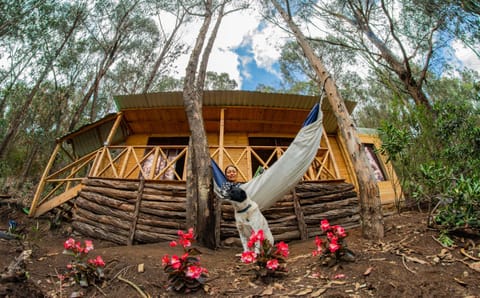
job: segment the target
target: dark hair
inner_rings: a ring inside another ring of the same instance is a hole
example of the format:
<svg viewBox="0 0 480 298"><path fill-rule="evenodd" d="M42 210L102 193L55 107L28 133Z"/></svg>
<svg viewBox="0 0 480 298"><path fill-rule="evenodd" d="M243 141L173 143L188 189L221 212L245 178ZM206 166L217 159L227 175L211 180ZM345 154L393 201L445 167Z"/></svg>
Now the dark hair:
<svg viewBox="0 0 480 298"><path fill-rule="evenodd" d="M226 173L228 168L232 167L233 168L238 172L238 168L234 165L232 164L230 164L226 166L224 170L225 175Z"/></svg>

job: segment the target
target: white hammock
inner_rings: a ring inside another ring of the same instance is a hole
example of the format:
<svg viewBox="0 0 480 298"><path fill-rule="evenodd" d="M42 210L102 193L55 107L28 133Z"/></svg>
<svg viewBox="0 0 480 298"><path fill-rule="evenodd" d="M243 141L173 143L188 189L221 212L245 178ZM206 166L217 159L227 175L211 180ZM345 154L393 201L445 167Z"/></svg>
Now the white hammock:
<svg viewBox="0 0 480 298"><path fill-rule="evenodd" d="M284 153L272 166L267 169L260 175L245 183L240 185L251 199L257 203L260 209L267 209L273 205L296 185L302 178L316 155L322 134L322 120L323 116L319 103L312 110L306 121L307 124L302 127L293 141ZM218 191L222 184L216 175L219 170L225 180L222 172L212 159L214 174L215 193L221 196L220 192ZM314 118L313 123L310 119Z"/></svg>

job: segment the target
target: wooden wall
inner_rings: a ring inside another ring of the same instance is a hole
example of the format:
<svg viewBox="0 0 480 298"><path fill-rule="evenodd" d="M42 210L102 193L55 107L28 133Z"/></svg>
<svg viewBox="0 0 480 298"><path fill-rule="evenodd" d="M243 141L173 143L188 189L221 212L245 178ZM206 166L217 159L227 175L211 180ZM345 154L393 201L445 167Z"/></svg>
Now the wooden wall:
<svg viewBox="0 0 480 298"><path fill-rule="evenodd" d="M186 192L184 183L162 183L122 181L103 179L88 179L84 181L85 186L75 200L75 207L73 211L73 226L75 230L86 236L109 241L122 245L126 245L138 243L154 243L177 239L177 230L187 230L186 221ZM342 182L326 183L306 182L298 184L295 190L285 196L269 209L263 211L276 241L304 240L320 234L320 220L327 219L333 224L341 225L348 229L359 225L359 213L358 200L353 185ZM233 208L227 201L221 201L221 219L218 226L220 238L218 244L230 238L238 238L238 234L235 224Z"/></svg>

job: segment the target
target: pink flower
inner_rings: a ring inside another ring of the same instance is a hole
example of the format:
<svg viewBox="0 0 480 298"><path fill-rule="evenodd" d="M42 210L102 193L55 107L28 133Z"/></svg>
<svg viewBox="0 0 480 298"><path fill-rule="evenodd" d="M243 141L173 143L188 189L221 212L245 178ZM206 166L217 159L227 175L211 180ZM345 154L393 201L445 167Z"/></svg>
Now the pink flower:
<svg viewBox="0 0 480 298"><path fill-rule="evenodd" d="M175 255L174 254L171 258L171 266L175 269L179 269L181 267L181 263L179 257Z"/></svg>
<svg viewBox="0 0 480 298"><path fill-rule="evenodd" d="M253 230L252 229L252 233L249 239L249 242L247 243L248 247L252 247L255 243L255 242L259 241L261 243L265 240L264 235L263 229L262 231L261 229L256 232Z"/></svg>
<svg viewBox="0 0 480 298"><path fill-rule="evenodd" d="M330 224L329 224L328 220L324 219L321 222L321 227L322 231L326 231L330 228Z"/></svg>
<svg viewBox="0 0 480 298"><path fill-rule="evenodd" d="M66 267L67 269L71 270L73 268L72 264L67 264Z"/></svg>
<svg viewBox="0 0 480 298"><path fill-rule="evenodd" d="M246 251L242 253L241 257L241 261L247 264L254 262L256 259L256 253L253 251Z"/></svg>
<svg viewBox="0 0 480 298"><path fill-rule="evenodd" d="M335 253L340 247L337 243L331 242L329 245L329 249L331 253Z"/></svg>
<svg viewBox="0 0 480 298"><path fill-rule="evenodd" d="M75 240L72 238L70 238L64 242L64 248L68 250L68 249L72 249L73 248L75 244Z"/></svg>
<svg viewBox="0 0 480 298"><path fill-rule="evenodd" d="M84 252L87 253L92 250L94 249L93 244L94 243L90 240L85 240L85 247Z"/></svg>
<svg viewBox="0 0 480 298"><path fill-rule="evenodd" d="M287 244L282 241L276 244L277 249L276 253L277 253L286 258L289 255L288 244Z"/></svg>
<svg viewBox="0 0 480 298"><path fill-rule="evenodd" d="M171 241L169 244L170 247L176 247L177 246L177 242L175 241Z"/></svg>
<svg viewBox="0 0 480 298"><path fill-rule="evenodd" d="M278 268L279 264L277 259L272 259L268 261L267 260L266 266L268 269L275 270Z"/></svg>
<svg viewBox="0 0 480 298"><path fill-rule="evenodd" d="M73 250L79 253L82 253L84 251L83 247L82 247L80 242L75 242L75 246L74 246Z"/></svg>
<svg viewBox="0 0 480 298"><path fill-rule="evenodd" d="M336 234L340 237L345 237L347 236L345 231L343 227L339 226L335 226L335 230Z"/></svg>
<svg viewBox="0 0 480 298"><path fill-rule="evenodd" d="M315 237L315 243L317 247L321 247L322 243L322 239L319 238L318 235Z"/></svg>
<svg viewBox="0 0 480 298"><path fill-rule="evenodd" d="M330 239L330 243L337 244L338 244L338 237L335 236Z"/></svg>
<svg viewBox="0 0 480 298"><path fill-rule="evenodd" d="M94 265L98 267L104 267L105 265L105 263L101 256L98 256L94 259L89 259L88 262L89 263Z"/></svg>
<svg viewBox="0 0 480 298"><path fill-rule="evenodd" d="M186 233L180 230L178 230L177 235L178 233L179 237L178 243L184 247L190 247L191 245L191 241L194 237L193 230L193 228L189 228L188 232Z"/></svg>
<svg viewBox="0 0 480 298"><path fill-rule="evenodd" d="M330 231L328 232L327 233L327 237L328 239L332 239L334 237L334 233Z"/></svg>
<svg viewBox="0 0 480 298"><path fill-rule="evenodd" d="M168 254L165 254L162 258L162 265L164 266L170 263L170 259Z"/></svg>
<svg viewBox="0 0 480 298"><path fill-rule="evenodd" d="M204 271L202 267L198 266L195 266L193 265L188 267L186 273L185 273L187 277L190 277L195 279L199 278Z"/></svg>

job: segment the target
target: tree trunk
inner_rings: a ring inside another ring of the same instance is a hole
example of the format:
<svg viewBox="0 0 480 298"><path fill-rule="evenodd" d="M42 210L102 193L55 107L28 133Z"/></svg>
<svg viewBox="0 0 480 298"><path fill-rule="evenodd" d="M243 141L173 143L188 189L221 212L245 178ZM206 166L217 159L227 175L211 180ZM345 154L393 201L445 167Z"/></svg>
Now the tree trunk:
<svg viewBox="0 0 480 298"><path fill-rule="evenodd" d="M358 137L357 132L343 100L337 88L334 80L330 75L320 58L315 55L313 50L303 34L287 13L280 5L277 0L271 0L271 1L292 31L307 58L314 69L318 77L324 86L328 100L337 119L341 134L345 142L353 164L356 175L359 188L360 214L361 218L362 233L365 238L372 239L382 239L384 234L382 208L378 186L374 177L373 172L369 163L363 146Z"/></svg>
<svg viewBox="0 0 480 298"><path fill-rule="evenodd" d="M215 213L212 209L213 205L211 201L212 197L211 167L209 150L201 107L202 107L203 87L196 85L197 70L199 59L211 20L212 16L212 0L205 1L205 16L187 66L185 75L183 95L184 105L191 133L191 145L189 152L192 161L189 165L188 174L189 180L187 192L187 200L192 200L196 202L196 214L189 214L187 221L191 221L191 217L196 216L196 232L198 242L210 248L216 248L215 231ZM194 205L192 201L188 205Z"/></svg>

